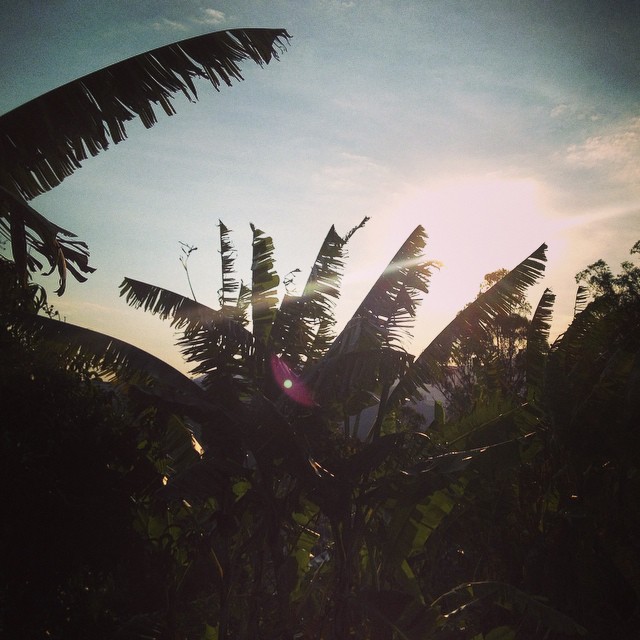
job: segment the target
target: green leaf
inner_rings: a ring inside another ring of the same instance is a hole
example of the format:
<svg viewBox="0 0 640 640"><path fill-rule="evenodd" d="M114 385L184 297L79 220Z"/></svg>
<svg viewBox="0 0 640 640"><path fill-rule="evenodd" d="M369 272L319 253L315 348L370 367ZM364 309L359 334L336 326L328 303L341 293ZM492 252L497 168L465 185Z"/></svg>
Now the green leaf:
<svg viewBox="0 0 640 640"><path fill-rule="evenodd" d="M512 627L506 626L501 626L493 629L484 635L484 640L516 640L516 633Z"/></svg>
<svg viewBox="0 0 640 640"><path fill-rule="evenodd" d="M201 640L218 640L219 636L219 630L218 626L214 627L206 623L204 634Z"/></svg>
<svg viewBox="0 0 640 640"><path fill-rule="evenodd" d="M265 236L262 231L251 224L251 229L253 233L253 250L252 273L251 302L253 333L256 343L266 348L276 314L277 298L277 288L280 282L274 267L274 262L273 258L274 248L271 237Z"/></svg>
<svg viewBox="0 0 640 640"><path fill-rule="evenodd" d="M251 483L245 480L241 480L233 484L232 489L233 492L236 497L236 501L239 500L251 489L252 485Z"/></svg>

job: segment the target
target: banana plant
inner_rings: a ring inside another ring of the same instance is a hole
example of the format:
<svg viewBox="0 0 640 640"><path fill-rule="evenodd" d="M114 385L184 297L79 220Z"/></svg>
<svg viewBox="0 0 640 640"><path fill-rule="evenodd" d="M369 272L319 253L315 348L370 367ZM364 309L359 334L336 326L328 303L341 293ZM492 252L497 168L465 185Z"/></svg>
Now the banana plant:
<svg viewBox="0 0 640 640"><path fill-rule="evenodd" d="M298 452L307 457L314 473L295 472L288 459L281 463L296 480L293 496L304 490L315 505L306 519L319 510L327 518L333 542L333 568L329 576L310 578L308 565L298 564L297 604L303 608L318 590L331 589L335 609L323 611L337 634L356 610L368 611L366 589L351 603L347 597L356 584L375 586L390 580L419 599L408 557L426 541L463 493L455 487L455 474L463 473L474 460L479 462L488 455L486 448L451 454L454 458L441 459L429 441L418 434L380 434L381 423L401 402L391 389L404 383L403 394L423 392L433 378L415 379L411 359L402 349L400 339L414 317L419 293L425 293L433 264L420 256L426 240L423 228L415 229L342 331L319 359L308 348L315 328L327 322L326 314L316 311L316 321L296 331L291 317L313 319L300 311L306 304L327 303L327 298L313 295L318 291L314 271L301 299L289 296L274 314L270 305L262 306L271 313L249 355L265 364L266 347L282 366L273 368L271 385L265 383L263 368L254 387L276 405L276 413L261 400L260 420L266 428L271 442L279 443L268 455L272 463L288 451L284 441L299 441ZM466 332L482 330L492 318L509 312L511 301L537 280L544 267L544 247L540 248L461 316L445 330L449 347ZM317 424L322 412L336 428L336 415L346 419L372 405L378 405L371 443L363 448L346 428L341 454L327 445L327 429ZM213 337L222 325L201 327L182 339L190 343L188 357L198 363L196 371L211 379L219 370L205 354L217 351ZM273 247L254 229L254 249L257 243L264 249L253 257L253 268L262 271L256 282L274 285L271 257ZM129 301L141 306L155 300L154 310L172 316L172 294L150 287L145 295ZM263 524L265 530L277 531L287 519L287 507L262 487L262 497L280 517ZM493 445L489 451L513 451L511 461L518 461L519 443L515 440ZM328 247L334 247L334 228L326 238L315 268L327 263ZM361 557L364 540L369 540L368 568L362 573ZM424 467L415 467L409 480L400 473L425 457ZM547 327L542 318L534 325L541 336ZM442 338L438 344L445 363L448 356ZM241 362L246 354L235 352L232 362ZM314 434L314 441L299 436L306 430ZM295 344L285 352L282 337ZM386 549L403 549L396 555L382 552ZM267 442L259 438L260 448L263 455ZM127 280L122 289L130 296ZM183 315L175 312L174 322ZM404 546L398 547L401 534ZM387 405L381 400L387 393Z"/></svg>
<svg viewBox="0 0 640 640"><path fill-rule="evenodd" d="M195 80L207 80L216 89L242 79L240 63L248 59L262 66L279 57L290 37L285 29L236 29L207 34L184 40L143 53L77 79L24 104L0 117L0 234L9 240L22 287L26 287L30 273L42 269L42 260L48 262L52 272L57 269L59 280L58 295L64 294L67 271L82 283L93 270L88 264L89 248L72 233L51 222L28 205L28 201L55 187L79 168L85 160L126 139L126 123L137 117L147 129L157 122L155 104L167 115L174 115L175 108L172 98L179 92L192 101L199 99Z"/></svg>
<svg viewBox="0 0 640 640"><path fill-rule="evenodd" d="M220 223L221 265L220 309L212 309L180 294L125 278L120 291L130 304L170 320L182 333L179 344L202 383L157 369L144 379L133 371L144 366L130 346L112 341L101 344L76 340L81 330L61 323L58 343L78 345L68 355L95 352L94 367L142 389L145 398L166 411L188 417L191 428L201 430L206 454L171 478L166 490L193 506L207 502L201 517L243 522L236 538L216 526L210 536L218 570L219 634L250 638L256 627L237 628L243 594L253 593L262 603L254 616L266 616L289 629L300 628L303 619L319 629L317 637L339 637L346 629L374 629L382 622L401 637L417 637L440 628L438 607L431 607L418 571L425 547L469 495L465 477L496 464L508 467L518 464L529 444L532 428L512 430L505 441L496 441L497 430L482 425L505 425L500 409L487 407L484 422L468 425L471 433L492 431L490 441L474 448L472 439L448 427L441 437L396 429L399 411L407 399L423 392L434 378L423 373L437 370L436 350L445 363L456 340L474 331L483 331L492 318L508 312L511 299L536 281L544 267L544 246L463 311L415 361L402 349L402 335L411 328L420 295L426 293L433 263L422 256L427 236L420 226L412 233L334 341L329 338L347 241L365 221L341 238L332 227L323 242L301 297L288 293L278 308L275 303L276 279L271 238L253 226L251 282L246 286L234 276L235 255L227 227ZM349 419L368 407L375 407L372 435L366 443L355 437ZM536 336L545 336L549 300L547 296L535 325ZM402 603L392 610L374 605L386 598ZM279 585L271 596L259 589L270 583ZM179 504L176 518L191 518ZM232 450L245 451L245 458L229 455ZM311 554L326 559L310 564Z"/></svg>

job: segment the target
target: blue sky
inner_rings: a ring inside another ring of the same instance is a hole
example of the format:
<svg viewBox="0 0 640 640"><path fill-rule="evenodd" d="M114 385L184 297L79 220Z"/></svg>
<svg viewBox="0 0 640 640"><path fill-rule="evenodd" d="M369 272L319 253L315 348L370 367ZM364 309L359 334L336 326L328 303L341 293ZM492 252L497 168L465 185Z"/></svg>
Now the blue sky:
<svg viewBox="0 0 640 640"><path fill-rule="evenodd" d="M307 271L330 224L345 232L367 215L372 219L352 240L340 316L346 318L412 229L421 223L429 233L428 257L443 262L423 306L410 350L417 353L477 291L485 272L517 264L545 240L549 245L548 277L543 282L557 293L555 333L569 321L575 290L574 273L602 256L616 268L640 235L640 2L527 1L276 1L225 2L161 1L23 2L0 10L2 44L0 113L60 84L142 51L201 33L235 27L285 27L294 38L280 60L263 68L243 65L245 81L217 93L203 82L198 104L176 97L177 114L148 131L134 123L127 141L90 160L62 185L33 201L35 208L88 242L96 271L86 284L70 283L67 294L53 301L68 320L118 336L177 363L179 359L168 348L172 332L142 312L130 310L118 296L117 286L125 275L189 294L188 285L179 260L179 240L198 247L188 262L198 300L215 306L218 285L217 220L233 229L240 269L250 264L250 221L274 237L278 272Z"/></svg>

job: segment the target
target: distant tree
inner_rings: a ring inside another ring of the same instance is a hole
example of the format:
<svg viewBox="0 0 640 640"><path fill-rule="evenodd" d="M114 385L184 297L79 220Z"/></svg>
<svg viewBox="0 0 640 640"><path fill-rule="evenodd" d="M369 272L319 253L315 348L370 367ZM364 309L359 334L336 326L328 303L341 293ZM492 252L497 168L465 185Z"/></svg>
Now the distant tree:
<svg viewBox="0 0 640 640"><path fill-rule="evenodd" d="M522 398L526 395L527 339L530 323L528 316L532 311L524 292L518 292L506 304L504 312L488 319L486 325L474 332L470 332L454 344L449 365L435 386L445 396L447 412L453 418L460 418L473 409L475 404L489 401L497 392L516 398ZM501 281L509 272L504 268L486 274L480 286L479 297Z"/></svg>
<svg viewBox="0 0 640 640"><path fill-rule="evenodd" d="M600 259L583 270L576 275L576 281L584 287L592 299L601 299L616 300L618 304L626 304L635 302L640 295L640 268L631 261L627 260L621 264L622 270L615 276L607 263ZM640 254L640 240L630 249L630 255Z"/></svg>
<svg viewBox="0 0 640 640"><path fill-rule="evenodd" d="M640 483L636 473L640 444L637 426L640 422L640 268L631 261L622 262L622 271L615 275L604 261L599 260L577 274L576 281L586 284L589 296L586 300L580 288L578 310L571 326L554 342L548 359L544 399L550 426L550 460L554 461L555 475L548 491L554 502L547 518L545 543L542 548L544 570L538 577L549 591L554 587L558 592L556 602L590 629L594 638L623 637L635 633L640 617L640 555L634 540L640 525ZM630 254L639 253L640 243L636 242Z"/></svg>
<svg viewBox="0 0 640 640"><path fill-rule="evenodd" d="M640 419L640 276L640 268L628 260L617 275L602 260L579 272L577 282L588 285L579 291L576 316L563 335L547 348L552 293L546 291L534 314L527 334L526 367L526 396L520 400L497 393L472 407L461 416L436 423L429 432L434 445L486 452L464 470L457 459L450 470L463 475L464 497L429 538L421 553L415 556L412 566L427 593L446 593L439 602L463 604L458 584L472 574L474 582L466 585L483 604L462 607L453 615L473 637L489 621L509 637L538 639L542 632L534 617L519 618L515 633L511 613L518 608L516 595L506 596L510 588L541 596L548 605L577 621L582 628L556 629L560 637L577 633L596 640L634 635L640 613L640 555L633 536L640 527L640 485L635 474L640 448L637 426ZM506 609L491 606L484 597L497 591L512 604ZM636 254L640 246L637 242L631 253Z"/></svg>

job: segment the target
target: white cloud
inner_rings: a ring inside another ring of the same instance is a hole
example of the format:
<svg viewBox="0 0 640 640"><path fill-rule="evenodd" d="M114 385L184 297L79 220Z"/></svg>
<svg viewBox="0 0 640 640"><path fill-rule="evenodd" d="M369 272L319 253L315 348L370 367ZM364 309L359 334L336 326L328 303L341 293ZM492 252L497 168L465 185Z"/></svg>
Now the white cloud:
<svg viewBox="0 0 640 640"><path fill-rule="evenodd" d="M640 117L632 117L596 135L590 136L583 143L569 145L565 152L565 159L571 166L588 169L604 169L618 181L627 182L637 181L640 175Z"/></svg>
<svg viewBox="0 0 640 640"><path fill-rule="evenodd" d="M152 25L154 29L159 30L187 31L188 27L183 24L183 23L163 18L161 22L156 22Z"/></svg>
<svg viewBox="0 0 640 640"><path fill-rule="evenodd" d="M190 25L184 22L172 20L165 18L155 22L151 26L156 30L187 31L191 29L193 24L206 25L218 25L226 21L226 17L223 12L215 9L202 9L199 15L195 17L189 17L185 19Z"/></svg>
<svg viewBox="0 0 640 640"><path fill-rule="evenodd" d="M550 115L553 118L557 118L567 114L571 110L568 104L561 103L557 105L551 110Z"/></svg>
<svg viewBox="0 0 640 640"><path fill-rule="evenodd" d="M200 17L192 19L196 22L200 24L216 25L225 22L225 14L221 11L214 9L203 9Z"/></svg>
<svg viewBox="0 0 640 640"><path fill-rule="evenodd" d="M559 103L552 108L549 114L552 119L571 118L577 120L586 120L595 121L600 120L601 116L595 112L579 108L578 106L565 103Z"/></svg>
<svg viewBox="0 0 640 640"><path fill-rule="evenodd" d="M338 11L352 9L357 3L353 0L323 0L321 4L330 9L340 10Z"/></svg>
<svg viewBox="0 0 640 640"><path fill-rule="evenodd" d="M323 167L314 177L325 189L345 191L356 191L369 190L373 185L378 186L388 178L388 173L385 168L366 156L343 152L335 163Z"/></svg>

